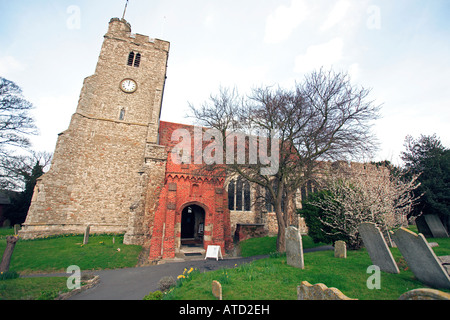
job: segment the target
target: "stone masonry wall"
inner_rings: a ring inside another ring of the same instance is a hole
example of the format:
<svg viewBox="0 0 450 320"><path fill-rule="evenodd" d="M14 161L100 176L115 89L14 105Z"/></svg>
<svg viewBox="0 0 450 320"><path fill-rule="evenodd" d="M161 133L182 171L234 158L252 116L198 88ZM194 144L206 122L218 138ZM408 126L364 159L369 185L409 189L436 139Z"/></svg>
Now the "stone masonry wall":
<svg viewBox="0 0 450 320"><path fill-rule="evenodd" d="M149 185L149 180L155 185L161 184L161 166L164 167L164 157L153 157L161 147L157 145L160 109L164 87L169 46L168 42L137 34L132 34L130 25L124 20L112 18L102 46L95 74L85 79L76 111L72 118L68 129L59 135L52 163L51 169L38 181L27 218L21 235L25 238L31 238L51 234L82 232L87 224L91 225L91 232L129 232L128 241L139 243L148 231L144 228L137 229L138 221L149 217L145 212L147 198L146 191L155 192ZM137 84L137 90L133 93L125 93L120 88L120 84L123 79L133 79ZM131 51L141 53L140 67L127 66L128 56ZM124 109L124 119L118 118ZM153 166L156 161L159 165Z"/></svg>

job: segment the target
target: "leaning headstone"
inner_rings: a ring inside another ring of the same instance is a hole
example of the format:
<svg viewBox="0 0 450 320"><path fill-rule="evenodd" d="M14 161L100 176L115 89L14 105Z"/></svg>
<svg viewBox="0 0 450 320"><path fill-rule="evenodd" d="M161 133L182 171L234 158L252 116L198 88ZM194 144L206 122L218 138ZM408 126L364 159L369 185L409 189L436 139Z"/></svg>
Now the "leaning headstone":
<svg viewBox="0 0 450 320"><path fill-rule="evenodd" d="M395 274L399 274L399 269L393 257L381 232L377 226L373 223L362 223L358 228L359 232L373 264L379 267L381 271Z"/></svg>
<svg viewBox="0 0 450 320"><path fill-rule="evenodd" d="M445 255L447 256L439 256L438 258L443 267L447 272L450 276L450 255Z"/></svg>
<svg viewBox="0 0 450 320"><path fill-rule="evenodd" d="M437 215L433 215L429 214L424 216L426 222L434 238L441 238L448 237L448 234L445 228L440 219Z"/></svg>
<svg viewBox="0 0 450 320"><path fill-rule="evenodd" d="M219 281L214 280L212 283L212 293L218 300L222 300L222 287Z"/></svg>
<svg viewBox="0 0 450 320"><path fill-rule="evenodd" d="M394 240L401 254L402 254L411 270L419 281L431 287L435 288L450 289L450 278L448 274L422 234L416 234L404 228L400 228L393 234Z"/></svg>
<svg viewBox="0 0 450 320"><path fill-rule="evenodd" d="M286 249L287 264L297 268L304 269L304 260L303 255L302 238L300 232L297 228L291 226L287 228L285 233Z"/></svg>
<svg viewBox="0 0 450 320"><path fill-rule="evenodd" d="M0 272L6 272L9 270L10 262L17 240L18 242L18 237L16 236L7 236L6 240L7 244L7 245L4 251L0 265Z"/></svg>
<svg viewBox="0 0 450 320"><path fill-rule="evenodd" d="M347 252L346 243L343 241L340 240L335 242L334 253L334 257L339 258L347 258Z"/></svg>
<svg viewBox="0 0 450 320"><path fill-rule="evenodd" d="M297 300L358 300L356 299L352 299L343 294L341 291L335 288L328 288L325 284L320 283L313 285L306 281L303 281L300 286L297 287Z"/></svg>
<svg viewBox="0 0 450 320"><path fill-rule="evenodd" d="M90 225L88 225L85 230L83 242L84 246L86 244L88 244L89 238L90 229Z"/></svg>
<svg viewBox="0 0 450 320"><path fill-rule="evenodd" d="M433 236L429 227L425 219L425 215L421 215L415 219L415 223L417 227L419 233L421 233L427 238L432 238Z"/></svg>

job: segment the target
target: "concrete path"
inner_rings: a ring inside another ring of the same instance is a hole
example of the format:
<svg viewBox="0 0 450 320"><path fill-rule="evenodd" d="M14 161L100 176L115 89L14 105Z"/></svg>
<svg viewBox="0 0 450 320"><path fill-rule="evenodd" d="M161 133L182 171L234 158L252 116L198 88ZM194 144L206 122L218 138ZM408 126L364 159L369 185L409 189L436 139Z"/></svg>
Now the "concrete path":
<svg viewBox="0 0 450 320"><path fill-rule="evenodd" d="M142 300L149 292L158 290L158 283L161 278L165 276L172 276L175 280L178 275L182 274L185 269L196 268L201 271L209 271L224 268L230 268L256 259L263 258L261 255L256 257L246 258L226 259L217 261L212 259L204 260L195 260L178 262L174 262L157 265L122 269L98 271L93 273L100 276L100 283L95 287L80 293L70 298L69 300Z"/></svg>
<svg viewBox="0 0 450 320"><path fill-rule="evenodd" d="M94 287L71 297L69 300L142 300L149 292L158 290L158 283L161 278L165 276L172 276L175 280L178 275L183 273L184 269L197 268L202 272L226 268L232 268L236 265L252 262L251 261L268 257L268 255L243 258L227 258L217 261L213 259L204 260L203 259L172 262L156 265L140 267L97 271L92 272L100 277L100 282ZM333 246L325 246L311 249L305 249L304 252L308 252L328 250L333 250ZM48 275L34 275L37 276L69 276L66 274L50 274Z"/></svg>

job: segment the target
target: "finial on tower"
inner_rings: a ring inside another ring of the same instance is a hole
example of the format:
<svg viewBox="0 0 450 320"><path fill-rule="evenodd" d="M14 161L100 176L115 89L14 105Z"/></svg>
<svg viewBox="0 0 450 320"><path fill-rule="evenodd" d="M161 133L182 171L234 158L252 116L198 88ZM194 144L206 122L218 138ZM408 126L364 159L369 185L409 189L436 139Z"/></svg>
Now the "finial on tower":
<svg viewBox="0 0 450 320"><path fill-rule="evenodd" d="M126 12L128 4L128 1L130 0L126 0L126 2L123 14L122 19L126 18L125 17Z"/></svg>

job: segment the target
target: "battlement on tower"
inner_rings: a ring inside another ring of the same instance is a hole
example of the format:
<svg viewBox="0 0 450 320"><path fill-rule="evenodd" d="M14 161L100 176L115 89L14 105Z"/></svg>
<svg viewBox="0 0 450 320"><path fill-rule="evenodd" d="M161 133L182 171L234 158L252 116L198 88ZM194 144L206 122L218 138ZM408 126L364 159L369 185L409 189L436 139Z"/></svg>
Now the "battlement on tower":
<svg viewBox="0 0 450 320"><path fill-rule="evenodd" d="M137 45L146 45L150 44L155 46L155 47L167 52L169 51L170 43L166 41L154 38L150 38L148 35L144 35L137 33L132 33L131 24L124 19L112 18L109 23L108 30L105 37L109 38L122 39L133 43Z"/></svg>

